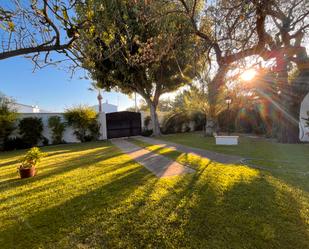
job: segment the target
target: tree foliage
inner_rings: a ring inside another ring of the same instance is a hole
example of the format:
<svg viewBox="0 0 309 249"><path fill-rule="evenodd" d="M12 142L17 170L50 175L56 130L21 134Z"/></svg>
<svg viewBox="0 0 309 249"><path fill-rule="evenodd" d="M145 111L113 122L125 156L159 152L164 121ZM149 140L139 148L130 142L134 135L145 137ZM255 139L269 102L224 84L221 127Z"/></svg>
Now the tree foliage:
<svg viewBox="0 0 309 249"><path fill-rule="evenodd" d="M159 134L156 111L160 96L167 92L174 91L180 86L189 82L194 76L194 37L190 35L190 26L184 17L178 17L167 15L162 15L163 9L171 8L172 2L168 5L163 1L120 1L113 0L99 1L94 0L79 6L79 15L81 19L90 16L93 24L82 32L80 43L81 53L83 57L83 66L88 69L93 79L97 81L99 85L108 90L115 89L127 94L137 92L143 97L149 106L152 114L152 120L155 124L154 129L155 134Z"/></svg>
<svg viewBox="0 0 309 249"><path fill-rule="evenodd" d="M17 119L18 115L15 110L11 108L12 101L8 98L2 94L0 92L0 148L1 148L3 143L9 136L15 128L15 123Z"/></svg>
<svg viewBox="0 0 309 249"><path fill-rule="evenodd" d="M72 60L76 61L76 57L72 50L76 41L79 36L79 31L83 26L88 24L86 20L76 21L74 9L78 1L74 0L27 0L23 1L15 0L9 0L0 2L0 33L1 37L0 52L0 60L6 59L11 57L23 55L32 59L36 66L41 67L42 64L53 64L57 63L49 56L52 51L62 53Z"/></svg>

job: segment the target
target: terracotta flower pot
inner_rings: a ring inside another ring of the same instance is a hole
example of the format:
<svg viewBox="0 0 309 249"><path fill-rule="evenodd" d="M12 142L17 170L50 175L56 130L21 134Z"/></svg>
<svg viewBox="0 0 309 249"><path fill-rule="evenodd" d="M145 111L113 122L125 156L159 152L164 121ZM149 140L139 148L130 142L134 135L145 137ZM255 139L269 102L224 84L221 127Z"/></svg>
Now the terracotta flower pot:
<svg viewBox="0 0 309 249"><path fill-rule="evenodd" d="M36 172L36 170L34 166L30 167L32 168L19 168L19 173L21 178L27 178L35 176Z"/></svg>

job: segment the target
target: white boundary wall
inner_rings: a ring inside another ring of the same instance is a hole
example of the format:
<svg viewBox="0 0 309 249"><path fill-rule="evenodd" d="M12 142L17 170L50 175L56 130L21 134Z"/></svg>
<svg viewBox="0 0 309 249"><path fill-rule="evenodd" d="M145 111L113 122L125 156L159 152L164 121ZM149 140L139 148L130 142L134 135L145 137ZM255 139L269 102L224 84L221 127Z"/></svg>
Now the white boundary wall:
<svg viewBox="0 0 309 249"><path fill-rule="evenodd" d="M42 135L48 139L50 144L52 142L51 133L51 132L48 126L48 121L49 117L54 116L59 116L62 120L63 123L64 121L63 113L21 113L19 117L19 120L24 118L27 117L37 117L42 119L43 126L43 130ZM100 125L100 136L99 140L106 140L107 138L106 121L106 117L105 113L99 113L98 116L98 121ZM67 126L65 129L63 136L64 141L68 143L79 143L80 141L76 139L75 135L72 133L74 132L72 128ZM12 137L18 136L18 130L17 128L11 136Z"/></svg>

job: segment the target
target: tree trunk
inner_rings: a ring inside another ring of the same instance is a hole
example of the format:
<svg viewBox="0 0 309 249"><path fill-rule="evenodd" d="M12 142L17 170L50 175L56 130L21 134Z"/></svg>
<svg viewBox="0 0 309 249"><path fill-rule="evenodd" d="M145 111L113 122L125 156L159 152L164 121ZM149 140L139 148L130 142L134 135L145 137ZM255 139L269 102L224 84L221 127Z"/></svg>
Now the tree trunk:
<svg viewBox="0 0 309 249"><path fill-rule="evenodd" d="M155 136L160 136L161 134L159 122L156 110L157 109L157 105L150 100L147 100L147 102L149 106L150 110L151 122L152 122L153 134Z"/></svg>
<svg viewBox="0 0 309 249"><path fill-rule="evenodd" d="M208 116L206 120L205 133L206 136L213 136L216 131L216 121L214 117Z"/></svg>
<svg viewBox="0 0 309 249"><path fill-rule="evenodd" d="M208 85L208 96L209 108L209 112L206 118L205 135L208 136L213 136L216 131L217 133L217 109L219 92L224 84L224 78L228 70L228 66L226 65L219 65L219 67L213 79Z"/></svg>

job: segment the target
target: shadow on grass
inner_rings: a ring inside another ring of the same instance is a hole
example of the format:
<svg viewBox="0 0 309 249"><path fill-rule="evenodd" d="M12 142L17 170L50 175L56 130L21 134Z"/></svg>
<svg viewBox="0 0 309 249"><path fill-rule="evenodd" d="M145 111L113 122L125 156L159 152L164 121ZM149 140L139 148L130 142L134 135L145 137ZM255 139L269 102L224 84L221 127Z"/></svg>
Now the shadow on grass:
<svg viewBox="0 0 309 249"><path fill-rule="evenodd" d="M289 164L286 164L288 168L287 168L278 161L277 164L280 163L273 169L271 165L268 170L266 165L260 165L262 168L258 170L260 170L267 172L271 174L275 177L280 179L294 187L295 187L303 191L308 192L309 190L309 173L308 175L309 166L306 167L307 161L303 159L303 161L298 158L298 163L303 165L301 169L289 169ZM161 154L167 156L176 160L182 158L181 163L192 166L195 168L199 168L200 163L206 163L202 160L208 160L208 158L198 156L193 153L192 155L196 156L200 159L194 159L187 153L182 153L178 151L174 150L170 151L171 150L164 151L164 150L169 148L164 145L151 151L157 153L163 150L163 154L162 151ZM153 144L150 144L141 140L135 139L131 139L132 142L147 149L148 146L153 146ZM282 153L280 148L285 145L280 144L279 148L280 149L276 148L276 155L281 155ZM243 166L256 169L256 167L252 167L249 165L243 165ZM292 156L291 161L296 158ZM299 172L299 170L305 171L303 173ZM259 166L257 165L257 170Z"/></svg>
<svg viewBox="0 0 309 249"><path fill-rule="evenodd" d="M215 201L210 199L207 193L201 193L199 189L197 195L200 197L191 210L185 229L186 236L190 236L194 244L201 248L206 244L211 248L226 248L226 244L231 248L308 248L309 244L308 231L305 222L304 217L301 217L301 209L304 209L294 197L291 193L275 186L263 178L258 177L249 182L241 181L235 184L221 195L216 195Z"/></svg>
<svg viewBox="0 0 309 249"><path fill-rule="evenodd" d="M68 176L64 176L60 179L58 179L54 181L50 181L47 183L38 186L32 187L26 190L19 191L17 194L9 195L6 197L1 199L3 202L15 199L13 203L12 201L12 206L17 205L22 205L29 201L31 198L31 193L36 192L40 192L44 194L46 190L52 189L55 191L60 187L61 189L61 182L65 181L66 179L71 177L69 174ZM104 171L101 173L105 174L109 174L116 171L118 169L122 167L125 167L132 163L132 161L128 161L121 164L117 164L116 168L115 165L104 166ZM21 197L28 197L26 198L28 199L23 202L16 201L16 199ZM16 181L16 179L12 179L12 182ZM10 205L6 205L7 208ZM108 160L108 157L107 159L104 160ZM38 197L33 197L36 198Z"/></svg>
<svg viewBox="0 0 309 249"><path fill-rule="evenodd" d="M157 201L150 196L159 191L158 186L148 189L143 195L139 195L134 205L124 211L126 218L120 224L115 220L117 224L117 232L120 232L126 241L122 244L124 248L129 246L140 248L150 247L157 248L225 248L279 248L308 248L309 243L308 228L305 222L306 214L300 215L306 208L290 192L274 184L267 178L258 174L250 179L241 177L230 186L225 186L226 179L221 179L221 175L214 178L215 167L209 172L205 166L194 174L179 177L177 182L171 186L163 184L162 189L169 190L167 194Z"/></svg>
<svg viewBox="0 0 309 249"><path fill-rule="evenodd" d="M57 175L58 174L62 174L80 167L88 167L94 164L103 160L106 160L113 157L121 155L121 153L117 151L118 152L113 152L114 149L110 147L106 147L101 149L94 152L86 153L78 157L71 159L69 159L59 163L51 164L50 166L45 167L41 170L38 167L38 173L35 177L23 179L18 178L18 174L16 172L16 179L9 179L5 181L0 182L0 191L4 191L13 187L19 187L37 181L39 181L45 178ZM48 170L49 167L53 169Z"/></svg>
<svg viewBox="0 0 309 249"><path fill-rule="evenodd" d="M93 220L97 220L104 219L109 220L109 212L120 202L140 185L145 183L151 178L151 174L145 174L145 169L138 167L126 171L118 175L108 183L104 183L94 190L78 196L52 208L49 208L39 212L35 212L24 220L22 217L10 217L19 221L19 222L1 232L1 236L2 240L1 245L5 248L36 248L47 247L53 247L58 248L55 244L60 243L64 243L60 248L65 247L76 248L78 244L84 243L83 239L90 233L94 233L94 230L89 230L83 234L79 234L77 230L90 226L92 229L100 227L93 224ZM75 241L76 234L78 234L78 241ZM109 222L113 222L111 219Z"/></svg>
<svg viewBox="0 0 309 249"><path fill-rule="evenodd" d="M19 221L0 232L0 244L5 248L143 248L149 247L156 248L201 248L205 249L222 248L281 248L309 248L308 228L305 222L306 214L306 207L285 188L279 185L278 180L269 175L265 175L257 171L243 167L222 166L216 167L209 162L198 169L195 173L182 176L159 180L138 165L112 176L109 182L101 181L96 188L66 201L58 205L41 210L33 210L33 214L26 217L9 217ZM108 174L121 167L125 167L129 161L119 165L109 166L104 174ZM94 162L101 155L97 155L93 157ZM116 150L112 157L116 157L118 152ZM239 172L234 172L238 168Z"/></svg>

